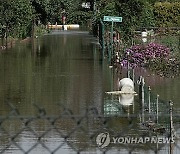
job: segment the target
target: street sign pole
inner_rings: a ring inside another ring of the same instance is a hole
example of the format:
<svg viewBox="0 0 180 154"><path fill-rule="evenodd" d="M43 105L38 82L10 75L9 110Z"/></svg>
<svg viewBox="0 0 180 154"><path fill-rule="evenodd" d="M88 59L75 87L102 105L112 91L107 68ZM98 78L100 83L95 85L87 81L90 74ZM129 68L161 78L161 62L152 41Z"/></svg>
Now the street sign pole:
<svg viewBox="0 0 180 154"><path fill-rule="evenodd" d="M112 56L113 53L113 27L114 23L112 19L111 32L111 54L110 55ZM111 58L110 56L110 61L111 59L112 57Z"/></svg>
<svg viewBox="0 0 180 154"><path fill-rule="evenodd" d="M114 22L122 22L122 17L107 16L104 16L104 20L103 21L111 22L112 23L111 26L111 33L110 40L111 38L110 47L110 53L109 58L111 62L111 59L113 51L113 28Z"/></svg>

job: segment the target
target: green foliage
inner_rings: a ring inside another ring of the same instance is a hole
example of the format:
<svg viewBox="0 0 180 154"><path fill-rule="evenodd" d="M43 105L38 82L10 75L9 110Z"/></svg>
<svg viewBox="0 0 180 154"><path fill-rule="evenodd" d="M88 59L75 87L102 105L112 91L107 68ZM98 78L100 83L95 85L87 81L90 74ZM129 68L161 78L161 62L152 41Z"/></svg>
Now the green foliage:
<svg viewBox="0 0 180 154"><path fill-rule="evenodd" d="M98 2L97 3L98 12L97 16L101 18L103 18L103 16L106 16L111 15L112 16L116 16L118 12L116 10L115 4L115 0L103 0Z"/></svg>
<svg viewBox="0 0 180 154"><path fill-rule="evenodd" d="M162 27L179 27L180 23L180 2L177 0L169 0L170 2L173 1L172 3L166 2L157 2L157 0L146 0L148 1L140 0L96 0L96 11L93 10L93 0L90 1L91 5L91 9L82 9L81 4L87 0L24 0L0 0L0 32L2 36L9 35L7 36L25 37L30 34L32 27L32 21L35 21L35 23L47 24L47 22L62 24L62 15L65 11L66 17L66 23L71 23L86 24L88 20L92 18L95 28L99 22L105 15L116 16L122 16L124 21L120 24L115 24L116 28L123 33L125 38L131 38L135 29L139 29L143 27L159 26Z"/></svg>
<svg viewBox="0 0 180 154"><path fill-rule="evenodd" d="M42 0L0 0L0 32L3 38L4 37L6 33L6 36L19 37L25 37L29 35L30 35L32 28L32 23L38 25L40 23L45 25L48 22L62 24L62 13L64 13L65 11L66 17L66 23L75 23L84 24L86 23L88 19L92 18L93 11L89 10L82 10L81 3L83 2L80 0Z"/></svg>
<svg viewBox="0 0 180 154"><path fill-rule="evenodd" d="M50 21L52 23L58 22L56 23L62 24L62 20L61 22L62 16L62 14L65 10L66 18L66 23L81 23L85 22L86 19L90 17L89 14L89 12L82 11L81 8L81 1L71 0L51 0L49 3L48 21Z"/></svg>
<svg viewBox="0 0 180 154"><path fill-rule="evenodd" d="M35 26L35 36L40 36L44 34L44 33L48 33L48 30L44 28L44 25L37 25L39 26Z"/></svg>
<svg viewBox="0 0 180 154"><path fill-rule="evenodd" d="M177 57L179 55L180 47L180 34L179 36L173 35L167 35L169 36L164 36L162 37L157 39L159 43L163 44L167 46L171 49L171 53Z"/></svg>
<svg viewBox="0 0 180 154"><path fill-rule="evenodd" d="M125 38L131 38L134 30L143 27L154 26L154 18L153 9L151 5L145 1L141 0L127 0L129 1L122 0L118 0L120 1L116 1L116 9L118 12L119 16L121 16L123 17L123 21L120 28L123 33Z"/></svg>
<svg viewBox="0 0 180 154"><path fill-rule="evenodd" d="M79 10L81 11L75 11L74 14L70 14L68 17L68 22L70 23L74 23L82 25L86 25L88 20L91 19L93 12L92 11L90 12L91 11L87 12L83 11Z"/></svg>
<svg viewBox="0 0 180 154"><path fill-rule="evenodd" d="M139 25L137 26L146 28L150 27L154 27L155 25L155 20L153 10L153 6L148 3L149 2L144 2L142 10L139 21Z"/></svg>
<svg viewBox="0 0 180 154"><path fill-rule="evenodd" d="M156 25L160 27L179 27L180 25L180 2L168 3L170 2L157 2L156 4L155 2L154 8L154 12L156 20Z"/></svg>
<svg viewBox="0 0 180 154"><path fill-rule="evenodd" d="M123 22L120 24L116 24L116 29L118 29L126 40L132 38L134 30L138 30L136 29L142 30L142 28L147 28L156 26L159 27L179 27L180 25L180 2L174 2L178 0L168 0L171 2L157 2L157 0L146 0L148 1L140 0L100 0L98 3L99 8L98 9L99 13L97 15L97 20L102 19L104 15L115 16L119 16L123 17ZM166 0L161 0L164 1Z"/></svg>
<svg viewBox="0 0 180 154"><path fill-rule="evenodd" d="M45 24L47 23L47 19L49 11L49 7L48 5L50 1L51 0L42 0L44 1L40 0L31 0L31 3L34 10L33 12L35 16L36 20L40 20L41 22L41 23Z"/></svg>
<svg viewBox="0 0 180 154"><path fill-rule="evenodd" d="M48 21L52 23L59 22L57 23L61 22L61 14L62 16L61 12L63 11L64 6L62 2L60 1L62 0L51 0L48 5L49 10L48 11Z"/></svg>
<svg viewBox="0 0 180 154"><path fill-rule="evenodd" d="M8 35L20 37L25 37L29 32L29 28L31 25L32 15L32 11L31 2L30 4L29 0L11 0L5 1L7 0L1 0L0 3L0 9L1 7L0 16L1 16L0 21L1 28L4 27L1 30L3 34L1 35L6 35L4 34L5 32L7 36Z"/></svg>

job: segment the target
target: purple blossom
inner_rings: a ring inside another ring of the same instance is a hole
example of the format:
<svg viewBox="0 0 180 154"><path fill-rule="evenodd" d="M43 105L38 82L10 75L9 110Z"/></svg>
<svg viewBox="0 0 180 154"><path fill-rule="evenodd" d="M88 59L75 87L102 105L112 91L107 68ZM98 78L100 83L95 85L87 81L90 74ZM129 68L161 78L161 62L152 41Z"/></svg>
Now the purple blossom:
<svg viewBox="0 0 180 154"><path fill-rule="evenodd" d="M129 59L130 67L144 66L144 65L149 63L150 62L161 59L162 60L168 60L170 56L170 49L163 45L156 43L150 43L146 46L140 45L135 45L127 49L126 49L124 58L122 59L121 64L123 66L127 66Z"/></svg>

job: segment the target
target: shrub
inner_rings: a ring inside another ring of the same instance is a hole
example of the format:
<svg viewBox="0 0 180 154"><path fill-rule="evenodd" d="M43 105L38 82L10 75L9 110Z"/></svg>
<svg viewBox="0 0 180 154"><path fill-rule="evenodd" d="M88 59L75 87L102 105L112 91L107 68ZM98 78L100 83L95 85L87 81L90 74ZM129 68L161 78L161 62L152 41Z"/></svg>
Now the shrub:
<svg viewBox="0 0 180 154"><path fill-rule="evenodd" d="M148 2L140 0L127 0L129 1L122 0L118 0L120 1L116 1L116 8L119 14L119 15L123 17L123 21L120 27L121 31L124 33L124 37L133 37L131 36L134 32L134 30L144 27L150 27L155 25L153 10L153 6L148 3Z"/></svg>
<svg viewBox="0 0 180 154"><path fill-rule="evenodd" d="M28 35L30 30L31 30L31 25L33 13L31 3L29 0L10 0L6 1L0 1L0 22L1 26L0 27L5 27L4 30L5 28L4 34L6 31L6 35L9 36L24 37Z"/></svg>
<svg viewBox="0 0 180 154"><path fill-rule="evenodd" d="M167 47L163 45L156 43L150 43L146 46L140 45L131 46L133 47L127 49L124 54L125 54L123 59L120 62L122 66L127 67L128 62L129 60L129 66L133 68L136 67L147 67L152 70L154 70L159 74L170 77L173 76L179 75L180 67L179 68L180 62L180 60L176 57L171 55L170 52L170 48Z"/></svg>
<svg viewBox="0 0 180 154"><path fill-rule="evenodd" d="M169 3L171 2L157 2L156 4L155 2L154 9L154 13L156 21L156 25L160 27L179 27L180 23L180 2L175 2Z"/></svg>
<svg viewBox="0 0 180 154"><path fill-rule="evenodd" d="M121 62L121 63L123 66L127 66L127 61L129 60L131 68L132 67L143 66L147 66L151 63L157 61L157 60L166 61L169 59L170 55L170 49L162 45L155 43L150 43L146 46L141 45L137 45L133 46L125 51L125 57Z"/></svg>

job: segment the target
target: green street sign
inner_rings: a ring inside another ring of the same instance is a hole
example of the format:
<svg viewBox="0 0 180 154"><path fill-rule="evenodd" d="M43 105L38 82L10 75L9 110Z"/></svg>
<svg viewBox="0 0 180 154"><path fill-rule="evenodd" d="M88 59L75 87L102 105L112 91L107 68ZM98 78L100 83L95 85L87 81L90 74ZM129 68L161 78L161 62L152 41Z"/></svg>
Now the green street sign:
<svg viewBox="0 0 180 154"><path fill-rule="evenodd" d="M118 17L110 16L104 16L104 20L102 21L115 22L122 22L122 17Z"/></svg>

